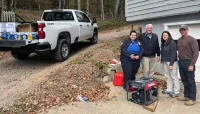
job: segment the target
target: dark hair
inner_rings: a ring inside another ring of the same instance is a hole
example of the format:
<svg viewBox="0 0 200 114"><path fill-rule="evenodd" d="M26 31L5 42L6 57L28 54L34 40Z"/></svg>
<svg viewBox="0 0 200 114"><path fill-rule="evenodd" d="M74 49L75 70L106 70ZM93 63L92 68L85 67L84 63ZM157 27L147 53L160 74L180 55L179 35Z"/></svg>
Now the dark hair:
<svg viewBox="0 0 200 114"><path fill-rule="evenodd" d="M136 33L137 36L137 32L134 30L133 29L130 33L131 36L132 33Z"/></svg>
<svg viewBox="0 0 200 114"><path fill-rule="evenodd" d="M171 36L170 32L166 31L164 31L161 36L161 42L164 43L165 43L165 40L163 38L163 34L166 33L168 34L168 39L166 43L171 42L169 41L173 40L172 36Z"/></svg>

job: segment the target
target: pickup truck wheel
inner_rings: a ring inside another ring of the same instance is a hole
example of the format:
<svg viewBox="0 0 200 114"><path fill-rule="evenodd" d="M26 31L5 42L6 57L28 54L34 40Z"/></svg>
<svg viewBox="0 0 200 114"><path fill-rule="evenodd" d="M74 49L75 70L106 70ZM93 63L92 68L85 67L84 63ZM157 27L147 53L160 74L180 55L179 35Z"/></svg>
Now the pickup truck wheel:
<svg viewBox="0 0 200 114"><path fill-rule="evenodd" d="M30 54L31 53L23 53L12 51L11 50L11 54L13 57L14 58L18 60L23 60L28 59L28 58Z"/></svg>
<svg viewBox="0 0 200 114"><path fill-rule="evenodd" d="M93 34L93 36L90 40L90 43L93 44L97 44L98 42L98 35L95 31Z"/></svg>
<svg viewBox="0 0 200 114"><path fill-rule="evenodd" d="M59 39L57 45L57 46L53 54L54 55L54 59L59 62L66 61L64 60L68 59L70 51L70 45L67 41L66 39Z"/></svg>

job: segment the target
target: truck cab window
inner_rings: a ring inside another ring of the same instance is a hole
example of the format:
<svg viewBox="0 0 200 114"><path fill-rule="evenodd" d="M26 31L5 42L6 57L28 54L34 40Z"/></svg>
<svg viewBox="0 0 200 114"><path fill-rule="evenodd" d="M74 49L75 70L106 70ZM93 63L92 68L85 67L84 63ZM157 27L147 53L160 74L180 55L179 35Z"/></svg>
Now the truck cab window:
<svg viewBox="0 0 200 114"><path fill-rule="evenodd" d="M72 12L45 12L43 16L43 20L46 21L55 21L60 20L67 21L74 20L74 18Z"/></svg>
<svg viewBox="0 0 200 114"><path fill-rule="evenodd" d="M79 22L90 22L90 20L84 13L80 12L77 11L76 14L77 18Z"/></svg>
<svg viewBox="0 0 200 114"><path fill-rule="evenodd" d="M90 19L83 13L80 14L83 16L84 20L84 22L90 22Z"/></svg>
<svg viewBox="0 0 200 114"><path fill-rule="evenodd" d="M84 18L81 13L76 11L75 13L76 13L77 18L79 22L84 22Z"/></svg>

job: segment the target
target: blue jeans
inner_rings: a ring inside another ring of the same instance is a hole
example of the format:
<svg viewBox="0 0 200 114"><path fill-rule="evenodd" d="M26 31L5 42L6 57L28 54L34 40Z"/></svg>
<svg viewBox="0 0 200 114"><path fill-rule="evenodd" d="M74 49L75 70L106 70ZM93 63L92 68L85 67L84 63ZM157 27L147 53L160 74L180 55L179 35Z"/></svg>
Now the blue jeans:
<svg viewBox="0 0 200 114"><path fill-rule="evenodd" d="M191 63L191 60L179 60L179 70L181 79L184 86L184 97L189 98L191 100L195 101L196 99L196 90L195 75L195 67L194 65L194 69L193 71L189 71L188 69Z"/></svg>
<svg viewBox="0 0 200 114"><path fill-rule="evenodd" d="M124 74L124 89L127 89L126 86L127 81L130 80L135 80L136 73L137 73L140 66L140 61L133 62L123 61L122 59L121 63Z"/></svg>

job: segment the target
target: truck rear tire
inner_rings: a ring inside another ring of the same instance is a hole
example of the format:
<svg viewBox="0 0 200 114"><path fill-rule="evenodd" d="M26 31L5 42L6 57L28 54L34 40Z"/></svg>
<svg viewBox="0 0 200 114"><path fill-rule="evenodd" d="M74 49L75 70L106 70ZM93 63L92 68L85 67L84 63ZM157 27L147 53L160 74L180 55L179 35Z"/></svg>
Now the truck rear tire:
<svg viewBox="0 0 200 114"><path fill-rule="evenodd" d="M90 43L93 44L97 44L98 42L98 35L96 31L95 33L94 31L93 36L90 40Z"/></svg>
<svg viewBox="0 0 200 114"><path fill-rule="evenodd" d="M28 59L28 58L30 54L31 53L24 53L15 51L11 51L11 55L14 56L12 57L18 60L23 60Z"/></svg>
<svg viewBox="0 0 200 114"><path fill-rule="evenodd" d="M53 53L54 59L55 60L58 62L61 62L67 60L69 56L70 50L70 45L67 41L66 39L59 39L57 43L57 46Z"/></svg>

